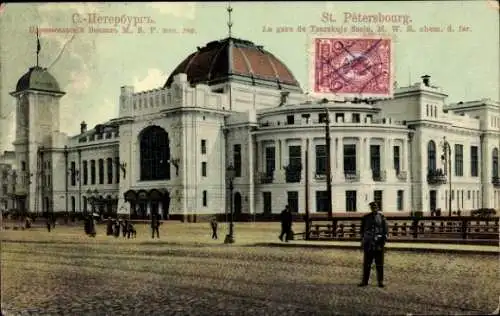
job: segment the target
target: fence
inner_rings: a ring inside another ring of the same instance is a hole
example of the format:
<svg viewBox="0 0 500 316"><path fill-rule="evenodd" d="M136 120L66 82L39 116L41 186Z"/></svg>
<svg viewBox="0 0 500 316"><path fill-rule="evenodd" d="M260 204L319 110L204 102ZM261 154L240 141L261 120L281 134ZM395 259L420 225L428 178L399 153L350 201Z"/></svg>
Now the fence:
<svg viewBox="0 0 500 316"><path fill-rule="evenodd" d="M389 229L389 240L394 241L439 241L448 240L455 241L474 240L492 244L498 244L499 240L499 217L460 217L387 217ZM360 217L336 217L329 220L325 219L312 219L305 225L308 225L309 237L306 233L296 234L308 240L348 240L353 241L361 239L360 233L361 221Z"/></svg>

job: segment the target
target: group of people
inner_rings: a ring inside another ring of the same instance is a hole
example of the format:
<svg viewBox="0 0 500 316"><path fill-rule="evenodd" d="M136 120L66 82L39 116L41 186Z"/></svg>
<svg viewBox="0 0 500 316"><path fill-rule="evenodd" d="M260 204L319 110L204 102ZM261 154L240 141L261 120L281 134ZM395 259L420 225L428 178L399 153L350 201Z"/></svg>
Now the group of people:
<svg viewBox="0 0 500 316"><path fill-rule="evenodd" d="M368 285L371 267L374 260L376 265L377 281L379 287L384 287L383 277L384 271L384 249L388 236L388 224L386 219L378 207L377 202L371 202L369 205L371 212L363 216L360 230L361 240L361 247L364 253L363 262L362 282L358 286L363 287ZM288 206L280 213L281 231L279 239L287 242L293 239L293 232L292 230L293 216Z"/></svg>
<svg viewBox="0 0 500 316"><path fill-rule="evenodd" d="M117 239L120 235L120 231L122 234L123 238L127 237L129 240L131 237L135 237L136 233L134 226L129 221L125 219L126 220L116 218L114 219L108 216L107 223L106 236L113 236Z"/></svg>

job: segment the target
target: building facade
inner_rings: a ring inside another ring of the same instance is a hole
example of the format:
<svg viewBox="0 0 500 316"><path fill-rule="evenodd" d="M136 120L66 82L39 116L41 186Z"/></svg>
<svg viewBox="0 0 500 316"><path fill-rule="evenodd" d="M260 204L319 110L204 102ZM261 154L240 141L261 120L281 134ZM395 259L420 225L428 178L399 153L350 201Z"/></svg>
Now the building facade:
<svg viewBox="0 0 500 316"><path fill-rule="evenodd" d="M295 212L327 212L326 167L331 167L333 213L366 212L370 201L376 200L386 212L399 212L443 210L464 211L480 208L500 208L500 189L498 159L500 143L500 104L487 99L453 104L446 104L447 94L431 84L429 76L409 87L395 87L394 98L381 100L339 99L315 99L304 93L288 67L260 46L246 40L228 38L208 43L181 62L161 88L137 93L132 86L121 86L118 117L89 129L83 121L80 133L70 137L59 131L59 99L64 96L56 80L42 67L32 67L19 81L12 95L17 101L15 161L6 174L14 174L16 207L32 211L109 211L142 217L157 211L165 218L179 218L228 212L231 200L235 214L278 214L287 204ZM230 198L227 168L230 164L234 169L234 189ZM326 121L330 132L330 156L326 149Z"/></svg>

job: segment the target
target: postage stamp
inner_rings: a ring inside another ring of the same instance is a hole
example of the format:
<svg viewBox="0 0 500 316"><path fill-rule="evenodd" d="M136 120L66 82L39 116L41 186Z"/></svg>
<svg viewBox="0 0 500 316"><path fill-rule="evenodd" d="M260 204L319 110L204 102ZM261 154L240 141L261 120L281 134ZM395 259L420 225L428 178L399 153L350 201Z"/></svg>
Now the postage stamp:
<svg viewBox="0 0 500 316"><path fill-rule="evenodd" d="M372 37L318 37L312 39L310 50L310 66L309 70L311 89L313 95L326 97L334 95L352 97L392 97L393 65L393 53L392 42L390 38Z"/></svg>

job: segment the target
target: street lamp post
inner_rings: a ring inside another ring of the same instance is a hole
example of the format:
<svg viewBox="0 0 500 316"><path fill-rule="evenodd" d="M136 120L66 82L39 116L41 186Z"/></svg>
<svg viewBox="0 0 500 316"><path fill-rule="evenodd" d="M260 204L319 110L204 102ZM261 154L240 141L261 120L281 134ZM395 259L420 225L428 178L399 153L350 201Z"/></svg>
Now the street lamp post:
<svg viewBox="0 0 500 316"><path fill-rule="evenodd" d="M227 168L226 173L227 171L227 177L229 181L230 199L230 218L229 233L226 237L224 243L226 244L230 244L234 243L234 234L233 209L233 191L234 187L233 182L235 175L235 168L231 165L230 164Z"/></svg>
<svg viewBox="0 0 500 316"><path fill-rule="evenodd" d="M449 192L448 197L448 214L450 218L452 214L452 178L451 157L451 153L452 153L450 144L446 139L446 137L443 137L443 154L441 157L443 162L445 166L445 170L448 169L447 173L448 173Z"/></svg>

